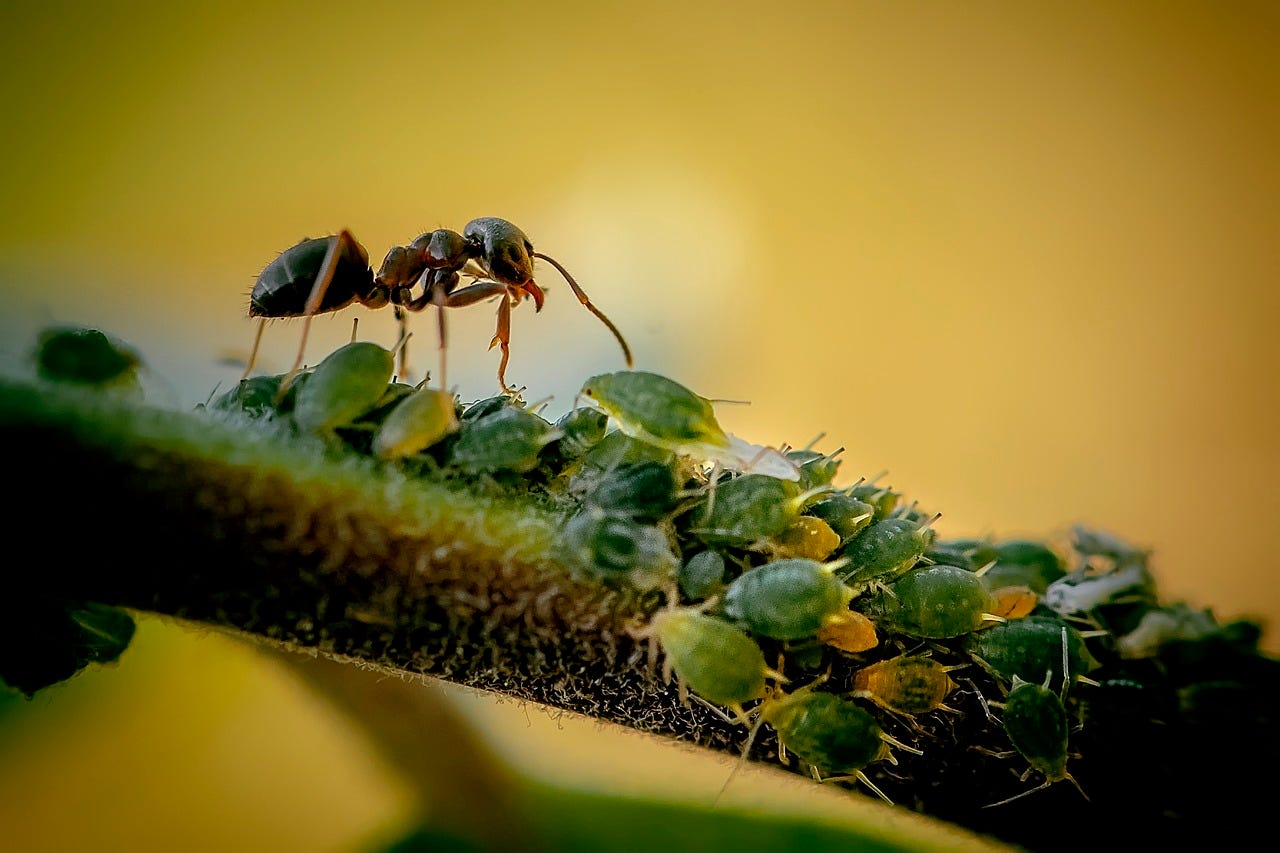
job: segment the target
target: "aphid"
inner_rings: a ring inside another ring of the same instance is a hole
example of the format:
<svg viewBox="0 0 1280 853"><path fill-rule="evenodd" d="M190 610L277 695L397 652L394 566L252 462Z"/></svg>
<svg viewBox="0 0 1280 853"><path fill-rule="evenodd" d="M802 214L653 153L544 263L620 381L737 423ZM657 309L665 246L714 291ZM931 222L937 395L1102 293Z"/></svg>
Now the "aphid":
<svg viewBox="0 0 1280 853"><path fill-rule="evenodd" d="M1101 665L1086 646L1084 635L1055 616L1031 615L996 625L965 637L963 648L985 670L1008 683L1016 676L1025 681L1037 678L1048 671L1054 681L1067 675L1070 680L1092 681L1084 676ZM1065 627L1067 667L1063 667L1062 645Z"/></svg>
<svg viewBox="0 0 1280 853"><path fill-rule="evenodd" d="M826 679L824 677L786 696L778 689L759 707L760 719L775 728L782 747L794 753L811 768L816 780L828 782L859 780L886 802L893 803L864 773L864 769L875 761L886 760L896 764L889 745L917 754L921 751L900 742L885 733L874 716L855 702L827 692L817 692L814 687ZM823 778L826 773L846 775Z"/></svg>
<svg viewBox="0 0 1280 853"><path fill-rule="evenodd" d="M1140 602L1154 604L1157 598L1156 584L1144 561L1124 563L1117 568L1100 574L1071 573L1049 584L1042 598L1044 604L1061 615L1086 614L1107 604Z"/></svg>
<svg viewBox="0 0 1280 853"><path fill-rule="evenodd" d="M422 388L399 399L378 428L373 437L372 450L380 459L395 459L421 452L460 428L453 395L441 389Z"/></svg>
<svg viewBox="0 0 1280 853"><path fill-rule="evenodd" d="M725 620L703 613L700 608L670 607L657 612L648 626L638 636L642 639L656 639L664 655L663 679L669 682L672 672L678 676L682 690L689 690L708 702L733 709L741 721L747 718L743 705L766 695L766 678L782 676L767 667L760 647L746 632Z"/></svg>
<svg viewBox="0 0 1280 853"><path fill-rule="evenodd" d="M931 524L939 518L940 513L922 524L902 516L893 516L876 521L843 545L840 554L848 559L848 563L841 571L842 578L856 589L865 589L876 583L884 583L907 572L920 558L932 540Z"/></svg>
<svg viewBox="0 0 1280 853"><path fill-rule="evenodd" d="M1006 620L1019 619L1033 612L1039 601L1039 597L1029 586L1022 585L1018 586L1009 586L991 590L993 602L991 613Z"/></svg>
<svg viewBox="0 0 1280 853"><path fill-rule="evenodd" d="M827 558L839 547L841 539L826 521L810 515L800 515L785 529L763 545L764 549L775 558L803 558L821 561Z"/></svg>
<svg viewBox="0 0 1280 853"><path fill-rule="evenodd" d="M1126 563L1137 562L1146 563L1149 556L1148 550L1138 548L1110 533L1080 525L1075 525L1072 530L1072 546L1077 555L1081 557L1086 564L1093 564L1101 559L1104 568L1113 568Z"/></svg>
<svg viewBox="0 0 1280 853"><path fill-rule="evenodd" d="M859 604L859 608L882 628L917 638L944 639L971 633L988 621L1004 621L991 613L994 602L983 584L973 573L958 567L935 565L912 569L897 579L886 584Z"/></svg>
<svg viewBox="0 0 1280 853"><path fill-rule="evenodd" d="M555 422L555 426L562 433L558 445L561 455L568 459L577 459L581 457L604 437L607 425L607 415L600 411L589 407L576 407L563 415Z"/></svg>
<svg viewBox="0 0 1280 853"><path fill-rule="evenodd" d="M747 547L773 539L795 522L807 501L827 487L803 493L796 482L761 474L744 474L716 484L714 493L710 494L692 524L692 532L707 544L718 546Z"/></svg>
<svg viewBox="0 0 1280 853"><path fill-rule="evenodd" d="M674 452L717 464L730 471L750 471L790 480L799 480L798 467L775 448L752 445L725 432L716 419L711 400L696 394L679 383L658 374L641 371L624 371L590 377L582 386L580 393L612 418L624 433L645 442Z"/></svg>
<svg viewBox="0 0 1280 853"><path fill-rule="evenodd" d="M626 514L634 517L655 520L671 512L675 507L677 502L675 477L670 466L664 462L648 461L621 465L603 475L583 498L585 503L609 512Z"/></svg>
<svg viewBox="0 0 1280 853"><path fill-rule="evenodd" d="M730 583L723 597L722 611L728 619L744 627L752 634L783 640L797 640L815 636L825 625L840 621L842 613L847 613L853 592L833 574L833 566L806 559L784 559L767 563L745 572Z"/></svg>
<svg viewBox="0 0 1280 853"><path fill-rule="evenodd" d="M392 303L403 326L403 311L421 311L432 304L440 309L438 320L442 388L445 383L445 352L447 345L444 308L463 307L499 296L497 330L490 346L501 345L502 356L498 370L498 381L505 394L511 390L504 379L509 352L511 306L525 298L533 298L537 312L542 309L544 294L533 278L533 260L538 257L553 265L568 282L578 300L610 329L622 348L628 368L633 364L630 349L613 323L591 303L584 291L558 261L534 250L529 238L515 225L503 219L484 217L471 220L460 235L445 228L422 235L407 247L392 247L375 277L370 267L368 254L347 229L328 237L301 240L266 266L255 283L250 297L249 316L262 318L244 377L251 371L266 318L303 317L308 323L315 314L336 311L357 302L375 310ZM308 326L304 326L301 344L291 375L296 371L304 353ZM459 273L487 279L459 288ZM423 292L414 298L412 288L421 283Z"/></svg>
<svg viewBox="0 0 1280 853"><path fill-rule="evenodd" d="M510 395L500 394L492 397L485 398L474 402L464 408L460 418L464 422L473 421L508 407L523 407L521 402Z"/></svg>
<svg viewBox="0 0 1280 853"><path fill-rule="evenodd" d="M893 491L890 487L877 485L876 481L883 475L883 472L869 480L862 479L846 490L849 495L873 506L877 520L887 518L897 508L900 497L899 493Z"/></svg>
<svg viewBox="0 0 1280 853"><path fill-rule="evenodd" d="M1169 642L1199 640L1216 632L1220 627L1210 610L1194 610L1183 603L1147 610L1134 628L1116 639L1116 649L1121 658L1130 660L1156 657L1163 646Z"/></svg>
<svg viewBox="0 0 1280 853"><path fill-rule="evenodd" d="M840 538L842 543L846 543L853 537L872 524L875 518L875 507L845 492L837 492L826 496L808 505L805 509L805 513L825 521Z"/></svg>
<svg viewBox="0 0 1280 853"><path fill-rule="evenodd" d="M468 474L492 473L503 471L522 473L530 471L539 465L539 455L545 446L560 437L555 428L540 416L518 406L507 406L489 414L464 423L448 454L447 463Z"/></svg>
<svg viewBox="0 0 1280 853"><path fill-rule="evenodd" d="M1047 671L1043 683L1028 682L1014 675L1010 691L1005 701L1001 721L1012 744L1030 765L1028 772L1039 771L1046 779L1040 786L986 806L999 806L1048 787L1056 782L1067 780L1088 800L1082 788L1066 769L1068 757L1069 722L1063 699L1070 679L1063 677L1063 697L1049 689L1053 674ZM1069 671L1067 629L1064 625L1061 630L1062 672Z"/></svg>
<svg viewBox="0 0 1280 853"><path fill-rule="evenodd" d="M57 327L42 330L32 355L39 378L48 381L70 383L101 388L140 391L138 369L142 363L140 355L130 347L97 329L73 327Z"/></svg>
<svg viewBox="0 0 1280 853"><path fill-rule="evenodd" d="M682 594L690 600L701 601L723 591L726 568L726 562L723 556L714 550L708 549L696 553L682 564L678 572L678 585Z"/></svg>
<svg viewBox="0 0 1280 853"><path fill-rule="evenodd" d="M963 665L946 666L926 655L902 655L872 664L857 671L854 676L852 697L868 699L886 710L913 716L940 709L955 712L944 704L945 699L957 685L947 673Z"/></svg>
<svg viewBox="0 0 1280 853"><path fill-rule="evenodd" d="M667 536L658 528L643 524L625 515L613 514L589 507L574 515L564 527L563 540L568 560L593 575L611 580L624 580L636 589L651 590L670 582L679 568L679 559L672 553Z"/></svg>
<svg viewBox="0 0 1280 853"><path fill-rule="evenodd" d="M306 383L298 389L292 416L301 429L312 432L326 432L350 423L374 408L382 397L392 376L394 361L391 351L370 342L354 342L343 346L326 356L310 375Z"/></svg>
<svg viewBox="0 0 1280 853"><path fill-rule="evenodd" d="M874 622L865 615L855 610L850 610L840 619L826 624L818 631L816 638L820 643L845 652L856 654L875 648L880 643Z"/></svg>
<svg viewBox="0 0 1280 853"><path fill-rule="evenodd" d="M287 410L286 403L291 407L292 400L283 400L277 403L277 396L283 375L257 376L242 380L233 388L212 401L210 408L220 411L241 411L253 417L268 417ZM293 382L292 388L295 392L302 384L301 377Z"/></svg>
<svg viewBox="0 0 1280 853"><path fill-rule="evenodd" d="M1062 577L1066 572L1061 557L1045 544L1032 540L1013 539L990 544L983 544L975 550L974 560L980 567L994 563L982 575L989 589L1025 585L1038 595L1042 596L1050 584Z"/></svg>
<svg viewBox="0 0 1280 853"><path fill-rule="evenodd" d="M837 473L840 462L837 457L842 452L843 447L829 454L823 454L811 449L788 450L784 455L798 466L802 488L807 489L832 483Z"/></svg>

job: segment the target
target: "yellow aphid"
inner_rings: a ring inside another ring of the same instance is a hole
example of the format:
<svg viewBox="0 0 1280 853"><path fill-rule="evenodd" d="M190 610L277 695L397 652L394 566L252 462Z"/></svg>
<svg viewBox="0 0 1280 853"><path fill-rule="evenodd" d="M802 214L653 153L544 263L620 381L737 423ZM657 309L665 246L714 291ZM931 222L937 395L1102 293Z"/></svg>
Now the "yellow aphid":
<svg viewBox="0 0 1280 853"><path fill-rule="evenodd" d="M771 541L765 547L778 558L788 558L795 557L823 561L839 547L841 540L828 523L822 519L812 516L801 515Z"/></svg>
<svg viewBox="0 0 1280 853"><path fill-rule="evenodd" d="M856 611L850 610L823 627L817 634L817 639L822 643L842 651L857 654L874 648L880 643L874 623L866 616Z"/></svg>
<svg viewBox="0 0 1280 853"><path fill-rule="evenodd" d="M1038 597L1029 586L1019 585L1000 588L992 591L992 596L995 602L991 614L1007 619L1019 619L1031 613L1038 602Z"/></svg>

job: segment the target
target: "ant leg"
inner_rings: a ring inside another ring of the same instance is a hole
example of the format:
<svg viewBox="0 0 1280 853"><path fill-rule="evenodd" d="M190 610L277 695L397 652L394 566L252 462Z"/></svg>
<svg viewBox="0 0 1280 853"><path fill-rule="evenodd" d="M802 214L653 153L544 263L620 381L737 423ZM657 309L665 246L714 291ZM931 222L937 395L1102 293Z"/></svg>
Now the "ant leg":
<svg viewBox="0 0 1280 853"><path fill-rule="evenodd" d="M304 324L300 344L293 366L281 382L276 398L277 403L283 399L302 363L311 321L317 311L332 280L342 253L349 249L354 251L357 244L349 230L343 229L331 242L323 262L321 270L314 283L304 310Z"/></svg>
<svg viewBox="0 0 1280 853"><path fill-rule="evenodd" d="M633 366L632 352L618 329L608 317L593 305L588 297L564 267L557 261L549 256L539 252L532 252L533 256L548 261L557 269L570 285L581 304L585 307L606 325L613 334L622 348L628 369Z"/></svg>
<svg viewBox="0 0 1280 853"><path fill-rule="evenodd" d="M497 332L490 344L490 348L501 343L503 354L498 376L504 393L511 393L515 390L505 383L505 369L509 356L510 302L510 290L507 285L494 281L475 283L449 293L437 295L435 304L450 308L467 306L499 295L502 301L498 309L498 325ZM443 309L441 309L441 328L443 331ZM442 330L442 358L444 342Z"/></svg>
<svg viewBox="0 0 1280 853"><path fill-rule="evenodd" d="M445 307L447 307L445 294L442 288L434 287L432 302L437 306L438 334L438 352L440 368L440 386L443 391L447 386L447 337Z"/></svg>
<svg viewBox="0 0 1280 853"><path fill-rule="evenodd" d="M503 295L499 304L497 314L497 327L495 335L490 344L490 350L496 344L500 345L502 354L498 369L498 379L503 392L510 394L516 393L514 388L508 386L505 380L505 371L509 358L510 324L511 298L507 295Z"/></svg>
<svg viewBox="0 0 1280 853"><path fill-rule="evenodd" d="M399 361L399 375L402 380L407 380L408 374L407 335L407 318L402 305L395 304L393 308L393 315L398 325L399 332L397 340L400 344Z"/></svg>
<svg viewBox="0 0 1280 853"><path fill-rule="evenodd" d="M251 352L248 359L244 373L241 378L241 382L247 380L254 365L265 326L266 318L260 319Z"/></svg>

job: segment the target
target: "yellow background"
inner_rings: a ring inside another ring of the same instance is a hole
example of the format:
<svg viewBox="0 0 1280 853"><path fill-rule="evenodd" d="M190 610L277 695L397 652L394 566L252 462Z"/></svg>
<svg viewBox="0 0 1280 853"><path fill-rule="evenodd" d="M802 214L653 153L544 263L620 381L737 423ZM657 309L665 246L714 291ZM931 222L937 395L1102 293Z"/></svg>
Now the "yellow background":
<svg viewBox="0 0 1280 853"><path fill-rule="evenodd" d="M0 358L17 366L40 327L53 322L91 323L125 337L147 357L156 400L188 407L236 381L253 336L246 296L262 265L298 239L350 227L374 257L424 231L494 214L512 220L565 265L629 339L640 368L665 373L708 397L750 401L717 409L729 431L756 442L844 448L841 483L888 470L883 480L942 516L941 535L1056 536L1080 521L1150 547L1162 597L1267 623L1266 647L1276 651L1277 386L1280 249L1280 14L1273 3L1095 2L504 3L112 4L8 2L0 13L0 190ZM546 309L515 311L509 379L563 411L586 375L622 367L616 343L548 268ZM449 381L466 400L496 392L491 307L452 311ZM390 313L353 308L315 322L308 352L314 358L347 339L356 316L361 337L393 342ZM269 325L258 366L280 372L292 361L299 324ZM435 369L434 318L414 316L410 354L418 369Z"/></svg>

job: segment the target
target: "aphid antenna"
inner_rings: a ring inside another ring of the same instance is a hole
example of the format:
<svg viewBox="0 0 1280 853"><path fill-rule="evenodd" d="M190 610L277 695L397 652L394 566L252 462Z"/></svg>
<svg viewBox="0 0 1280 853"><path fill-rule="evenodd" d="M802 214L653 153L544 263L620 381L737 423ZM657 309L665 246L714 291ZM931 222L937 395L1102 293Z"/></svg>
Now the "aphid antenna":
<svg viewBox="0 0 1280 853"><path fill-rule="evenodd" d="M220 379L215 385L207 397L204 403L206 407L210 404L218 390L221 384Z"/></svg>
<svg viewBox="0 0 1280 853"><path fill-rule="evenodd" d="M807 451L812 449L814 445L825 437L827 433L824 431L818 433L803 449Z"/></svg>
<svg viewBox="0 0 1280 853"><path fill-rule="evenodd" d="M1004 805L1030 795L1046 788L1053 784L1052 780L1047 780L1043 783L1036 787L999 801L982 806L981 808L992 808Z"/></svg>
<svg viewBox="0 0 1280 853"><path fill-rule="evenodd" d="M888 469L884 469L874 476L864 481L869 485L872 485L888 474ZM862 480L858 481L862 483Z"/></svg>
<svg viewBox="0 0 1280 853"><path fill-rule="evenodd" d="M703 398L713 404L750 405L752 401L721 398Z"/></svg>

